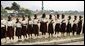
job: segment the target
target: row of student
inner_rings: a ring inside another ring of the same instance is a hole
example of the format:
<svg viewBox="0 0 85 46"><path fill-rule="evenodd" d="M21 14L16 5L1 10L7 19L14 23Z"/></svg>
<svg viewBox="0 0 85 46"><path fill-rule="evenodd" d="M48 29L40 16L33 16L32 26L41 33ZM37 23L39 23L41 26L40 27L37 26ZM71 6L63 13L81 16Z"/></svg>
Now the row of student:
<svg viewBox="0 0 85 46"><path fill-rule="evenodd" d="M50 37L50 33L52 36L55 32L55 35L57 31L59 33L60 32L63 36L65 32L66 32L69 36L71 31L74 36L75 31L79 36L81 32L81 31L84 33L84 29L83 31L82 30L82 16L79 16L79 22L78 23L76 22L77 16L74 16L74 18L73 22L74 22L72 27L71 25L71 16L68 16L68 22L66 26L65 15L62 14L62 21L61 23L59 18L60 16L61 15L57 14L57 19L55 21L52 19L52 15L50 13L49 18L49 23L47 27L47 24L48 22L46 18L44 17L47 15L43 14L41 19L40 20L38 19L36 14L35 13L33 21L29 15L28 17L28 21L25 21L25 17L23 15L22 20L23 21L19 21L19 18L16 18L16 22L14 25L14 21L13 23L11 16L8 16L8 21L6 22L4 22L5 20L4 21L2 17L1 22L1 38L4 38L9 37L11 40L11 38L14 39L14 27L16 27L15 35L19 38L17 39L21 39L22 34L24 38L27 38L27 33L29 37L31 36L32 38L32 34L35 34L35 36L39 36L39 28L38 23L40 23L40 32L42 32L42 35L46 35L46 33L48 33ZM53 23L57 23L55 25L55 30L53 27ZM83 25L83 30L84 28L84 27Z"/></svg>

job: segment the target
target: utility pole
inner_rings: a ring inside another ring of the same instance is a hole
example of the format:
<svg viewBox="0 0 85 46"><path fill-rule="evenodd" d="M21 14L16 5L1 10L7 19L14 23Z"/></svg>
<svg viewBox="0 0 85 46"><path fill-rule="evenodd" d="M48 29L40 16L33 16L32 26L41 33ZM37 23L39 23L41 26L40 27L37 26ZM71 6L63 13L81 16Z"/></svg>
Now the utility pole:
<svg viewBox="0 0 85 46"><path fill-rule="evenodd" d="M43 12L43 8L44 10L43 4L43 0L42 3L42 14Z"/></svg>

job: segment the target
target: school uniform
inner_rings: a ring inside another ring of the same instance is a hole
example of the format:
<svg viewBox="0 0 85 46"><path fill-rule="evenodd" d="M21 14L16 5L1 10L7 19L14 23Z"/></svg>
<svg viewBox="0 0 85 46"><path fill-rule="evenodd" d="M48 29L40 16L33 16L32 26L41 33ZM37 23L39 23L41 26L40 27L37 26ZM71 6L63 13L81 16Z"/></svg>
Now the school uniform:
<svg viewBox="0 0 85 46"><path fill-rule="evenodd" d="M5 38L6 36L6 20L1 20L1 38Z"/></svg>
<svg viewBox="0 0 85 46"><path fill-rule="evenodd" d="M9 37L13 37L14 35L14 23L11 19L11 21L8 21L7 24L7 36Z"/></svg>
<svg viewBox="0 0 85 46"><path fill-rule="evenodd" d="M49 21L48 28L48 32L49 34L53 34L54 33L53 26L53 21L54 23L53 19L50 19Z"/></svg>
<svg viewBox="0 0 85 46"><path fill-rule="evenodd" d="M73 32L77 32L78 28L77 22L78 23L76 19L73 23L73 28L72 26L73 34L75 33Z"/></svg>
<svg viewBox="0 0 85 46"><path fill-rule="evenodd" d="M26 35L27 33L27 29L26 27L27 25L26 26L27 22L26 20L22 20L24 21L21 21L22 25L22 35Z"/></svg>
<svg viewBox="0 0 85 46"><path fill-rule="evenodd" d="M78 34L82 33L81 32L82 26L82 20L79 20L78 25L77 35Z"/></svg>
<svg viewBox="0 0 85 46"><path fill-rule="evenodd" d="M60 29L60 19L56 19L55 22L56 23L55 28L55 32L61 32Z"/></svg>
<svg viewBox="0 0 85 46"><path fill-rule="evenodd" d="M21 30L22 28L22 27L20 22L16 22L16 36L21 36L22 34Z"/></svg>
<svg viewBox="0 0 85 46"><path fill-rule="evenodd" d="M28 35L33 33L33 21L31 20L29 20L27 26L27 31Z"/></svg>
<svg viewBox="0 0 85 46"><path fill-rule="evenodd" d="M39 33L38 28L39 30L38 23L38 19L34 19L33 22L33 33L38 35Z"/></svg>
<svg viewBox="0 0 85 46"><path fill-rule="evenodd" d="M40 30L42 33L46 33L47 31L47 22L46 18L41 18L40 23Z"/></svg>
<svg viewBox="0 0 85 46"><path fill-rule="evenodd" d="M64 19L62 19L61 26L61 32L64 33L66 32L66 20Z"/></svg>
<svg viewBox="0 0 85 46"><path fill-rule="evenodd" d="M68 33L72 32L71 20L68 20L67 29L66 33L67 32Z"/></svg>

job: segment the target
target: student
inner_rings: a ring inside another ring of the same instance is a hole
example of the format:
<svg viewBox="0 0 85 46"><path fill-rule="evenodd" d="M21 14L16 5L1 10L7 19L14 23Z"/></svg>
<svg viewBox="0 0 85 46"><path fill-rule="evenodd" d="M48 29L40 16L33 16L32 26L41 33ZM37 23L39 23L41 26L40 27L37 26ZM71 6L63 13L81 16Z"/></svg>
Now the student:
<svg viewBox="0 0 85 46"><path fill-rule="evenodd" d="M62 14L62 18L61 27L61 31L63 37L64 35L64 34L66 31L66 23L65 16L66 15Z"/></svg>
<svg viewBox="0 0 85 46"><path fill-rule="evenodd" d="M13 39L14 41L14 23L11 18L11 16L8 16L7 28L7 38L8 36L10 40Z"/></svg>
<svg viewBox="0 0 85 46"><path fill-rule="evenodd" d="M72 29L73 31L72 30L74 36L75 33L75 31L76 33L78 28L77 23L78 23L77 20L77 16L74 16L73 25Z"/></svg>
<svg viewBox="0 0 85 46"><path fill-rule="evenodd" d="M16 22L16 35L18 38L18 40L21 39L21 34L22 36L21 32L22 34L21 30L22 28L21 23L17 17Z"/></svg>
<svg viewBox="0 0 85 46"><path fill-rule="evenodd" d="M53 22L54 24L51 13L49 16L49 21L50 21L48 25L48 33L50 38L50 33L52 37L54 32L53 27Z"/></svg>
<svg viewBox="0 0 85 46"><path fill-rule="evenodd" d="M39 30L38 24L39 22L37 21L39 21L36 14L34 15L33 24L33 34L34 32L35 36L39 36L39 33L38 28Z"/></svg>
<svg viewBox="0 0 85 46"><path fill-rule="evenodd" d="M24 38L27 38L27 30L26 25L27 27L27 21L26 21L24 16L22 16L22 22L21 20L22 26L22 34Z"/></svg>
<svg viewBox="0 0 85 46"><path fill-rule="evenodd" d="M2 42L4 38L6 40L6 20L1 17L1 38ZM6 42L7 41L5 41L5 42Z"/></svg>
<svg viewBox="0 0 85 46"><path fill-rule="evenodd" d="M47 28L47 19L44 17L46 17L45 12L42 16L41 20L40 21L40 31L42 32L43 38L45 34L46 36Z"/></svg>
<svg viewBox="0 0 85 46"><path fill-rule="evenodd" d="M66 31L68 36L69 35L70 37L70 32L72 32L71 20L71 16L68 16L68 20L67 29Z"/></svg>
<svg viewBox="0 0 85 46"><path fill-rule="evenodd" d="M77 34L80 35L82 27L82 16L79 16L78 27Z"/></svg>
<svg viewBox="0 0 85 46"><path fill-rule="evenodd" d="M60 28L60 17L59 19L60 15L58 13L57 16L55 19L55 24L56 22L55 29L55 33L56 35L56 31L58 35L60 31L61 33Z"/></svg>
<svg viewBox="0 0 85 46"><path fill-rule="evenodd" d="M30 16L28 16L27 32L29 36L29 38L32 38L32 34L33 34L33 22ZM31 36L31 37L30 37Z"/></svg>

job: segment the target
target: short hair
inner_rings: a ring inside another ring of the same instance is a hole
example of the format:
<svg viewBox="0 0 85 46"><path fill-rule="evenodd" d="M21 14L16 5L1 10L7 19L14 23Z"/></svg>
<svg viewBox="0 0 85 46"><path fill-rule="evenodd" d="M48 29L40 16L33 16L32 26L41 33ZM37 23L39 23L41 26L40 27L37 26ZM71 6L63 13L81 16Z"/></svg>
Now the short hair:
<svg viewBox="0 0 85 46"><path fill-rule="evenodd" d="M42 18L46 18L44 17L46 16L44 12L42 15Z"/></svg>
<svg viewBox="0 0 85 46"><path fill-rule="evenodd" d="M50 19L52 19L52 15L50 13L49 18Z"/></svg>
<svg viewBox="0 0 85 46"><path fill-rule="evenodd" d="M18 23L19 19L17 17L16 19L16 23Z"/></svg>
<svg viewBox="0 0 85 46"><path fill-rule="evenodd" d="M66 17L64 16L66 15L62 14L62 18Z"/></svg>
<svg viewBox="0 0 85 46"><path fill-rule="evenodd" d="M27 17L30 18L30 16Z"/></svg>
<svg viewBox="0 0 85 46"><path fill-rule="evenodd" d="M16 20L19 20L19 18L16 18Z"/></svg>
<svg viewBox="0 0 85 46"><path fill-rule="evenodd" d="M8 16L8 21L12 20L11 19L11 16Z"/></svg>
<svg viewBox="0 0 85 46"><path fill-rule="evenodd" d="M58 19L60 17L58 13L57 16Z"/></svg>
<svg viewBox="0 0 85 46"><path fill-rule="evenodd" d="M74 19L77 19L77 16L74 16Z"/></svg>
<svg viewBox="0 0 85 46"><path fill-rule="evenodd" d="M71 19L71 16L68 16L69 19Z"/></svg>
<svg viewBox="0 0 85 46"><path fill-rule="evenodd" d="M34 13L34 17L37 17L36 13L35 15Z"/></svg>
<svg viewBox="0 0 85 46"><path fill-rule="evenodd" d="M79 16L80 20L82 17L83 16Z"/></svg>

